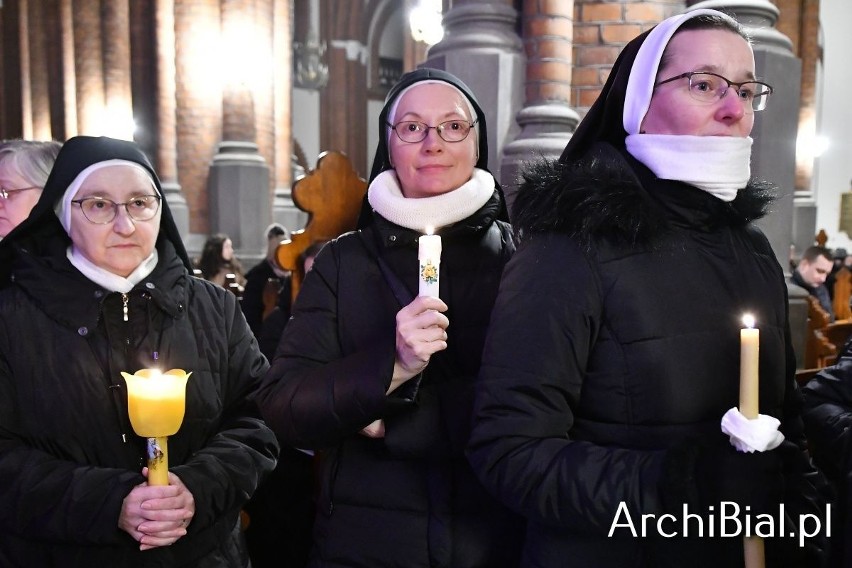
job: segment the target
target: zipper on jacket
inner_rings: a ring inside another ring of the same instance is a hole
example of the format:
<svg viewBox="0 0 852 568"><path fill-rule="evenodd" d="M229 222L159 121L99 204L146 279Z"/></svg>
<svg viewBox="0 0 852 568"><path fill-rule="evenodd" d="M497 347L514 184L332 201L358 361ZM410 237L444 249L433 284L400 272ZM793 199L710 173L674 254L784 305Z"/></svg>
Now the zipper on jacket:
<svg viewBox="0 0 852 568"><path fill-rule="evenodd" d="M129 320L128 316L129 308L128 309L129 300L128 296L126 293L122 293L123 311L123 321L128 322Z"/></svg>

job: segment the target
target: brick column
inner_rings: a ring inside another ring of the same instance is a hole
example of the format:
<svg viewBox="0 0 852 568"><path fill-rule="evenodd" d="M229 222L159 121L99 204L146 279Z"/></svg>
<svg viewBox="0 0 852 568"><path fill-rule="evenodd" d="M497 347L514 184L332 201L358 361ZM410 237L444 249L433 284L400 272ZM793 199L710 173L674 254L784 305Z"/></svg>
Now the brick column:
<svg viewBox="0 0 852 568"><path fill-rule="evenodd" d="M519 136L504 148L501 177L510 212L523 164L540 156L556 159L562 152L579 120L577 113L570 108L572 69L573 1L551 2L544 0L527 0L523 6L523 39L527 60L525 83L525 104L516 117L521 129Z"/></svg>
<svg viewBox="0 0 852 568"><path fill-rule="evenodd" d="M157 161L157 167L162 187L180 234L185 240L189 234L189 212L187 202L182 193L178 178L177 143L176 66L174 0L156 0L155 12L156 32L155 44L157 64Z"/></svg>
<svg viewBox="0 0 852 568"><path fill-rule="evenodd" d="M48 17L41 2L28 2L28 36L30 65L29 66L30 105L31 111L31 138L39 140L50 140L53 136L51 130L51 117L49 97L49 80L48 75L50 68L46 43L48 36Z"/></svg>
<svg viewBox="0 0 852 568"><path fill-rule="evenodd" d="M18 29L20 52L21 109L22 137L26 139L32 139L33 135L31 91L31 68L29 24L29 0L19 0Z"/></svg>
<svg viewBox="0 0 852 568"><path fill-rule="evenodd" d="M320 151L336 150L346 153L360 177L366 177L367 151L365 143L367 129L374 126L367 124L367 60L369 56L364 25L364 3L347 0L320 0L320 10L321 40L327 38L328 48L326 55L329 73L329 83L320 91Z"/></svg>
<svg viewBox="0 0 852 568"><path fill-rule="evenodd" d="M598 96L618 55L626 44L641 33L668 17L680 12L683 5L682 1L674 0L652 1L621 0L617 2L603 2L599 0L575 0L575 13L576 19L574 28L575 62L573 81L572 104L584 116Z"/></svg>
<svg viewBox="0 0 852 568"><path fill-rule="evenodd" d="M61 51L61 63L63 74L63 80L62 89L63 93L64 135L66 139L77 135L78 131L77 97L76 82L76 73L74 51L74 40L73 19L72 0L60 0L59 10Z"/></svg>
<svg viewBox="0 0 852 568"><path fill-rule="evenodd" d="M74 48L77 102L78 129L80 134L99 135L105 103L104 92L103 56L101 30L102 26L99 2L84 2L73 2L73 12Z"/></svg>
<svg viewBox="0 0 852 568"><path fill-rule="evenodd" d="M103 125L103 133L120 139L133 140L133 116L130 71L129 0L111 0L102 4L104 43L103 59L104 63L104 77L105 113L101 118L107 122Z"/></svg>

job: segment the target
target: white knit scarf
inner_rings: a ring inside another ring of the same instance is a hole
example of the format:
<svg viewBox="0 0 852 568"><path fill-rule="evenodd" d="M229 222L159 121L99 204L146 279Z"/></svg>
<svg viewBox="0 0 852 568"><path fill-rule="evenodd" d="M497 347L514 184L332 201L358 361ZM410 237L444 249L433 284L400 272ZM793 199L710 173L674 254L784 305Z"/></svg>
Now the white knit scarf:
<svg viewBox="0 0 852 568"><path fill-rule="evenodd" d="M402 193L395 170L386 170L375 177L368 189L368 201L374 210L394 224L424 233L430 232L465 219L481 208L493 194L495 189L495 180L489 172L475 167L472 178L458 188L443 194L424 198L406 198Z"/></svg>
<svg viewBox="0 0 852 568"><path fill-rule="evenodd" d="M158 254L156 250L146 259L129 275L125 278L101 268L90 261L72 245L66 250L66 255L72 265L91 281L112 292L127 293L153 271L158 261Z"/></svg>
<svg viewBox="0 0 852 568"><path fill-rule="evenodd" d="M729 202L735 199L738 191L746 186L750 177L750 165L752 138L703 136L648 134L634 134L626 137L626 147L629 153L646 166L660 179L675 180L684 182L706 191L720 199Z"/></svg>

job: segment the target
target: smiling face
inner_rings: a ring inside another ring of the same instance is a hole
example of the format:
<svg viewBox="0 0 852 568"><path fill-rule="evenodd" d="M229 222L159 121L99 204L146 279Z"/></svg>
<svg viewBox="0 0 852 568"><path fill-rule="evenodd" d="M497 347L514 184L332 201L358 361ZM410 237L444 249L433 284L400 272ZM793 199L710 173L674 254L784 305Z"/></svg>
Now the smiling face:
<svg viewBox="0 0 852 568"><path fill-rule="evenodd" d="M695 100L688 92L689 82L684 78L656 86L641 128L642 133L708 136L723 136L748 137L754 124L754 112L748 112L732 87L725 96L710 103ZM686 72L703 71L715 73L735 82L755 80L755 65L752 49L745 39L732 31L717 29L682 30L674 35L666 49L666 64L658 73L657 82Z"/></svg>
<svg viewBox="0 0 852 568"><path fill-rule="evenodd" d="M7 199L0 198L0 237L4 237L27 217L39 199L42 193L42 189L28 189L24 191L12 191ZM0 164L0 187L9 190L32 187L33 183L22 176L14 166L13 160L7 160Z"/></svg>
<svg viewBox="0 0 852 568"><path fill-rule="evenodd" d="M477 159L477 133L473 128L466 138L459 142L446 142L438 134L436 129L430 129L425 139L417 143L404 143L393 131L389 135L390 160L396 172L404 196L408 198L420 198L443 194L458 188L471 178ZM472 122L475 117L471 117L463 97L456 89L448 85L430 83L411 88L402 96L393 119L395 124L401 121L418 121L434 126L450 120L461 120Z"/></svg>
<svg viewBox="0 0 852 568"><path fill-rule="evenodd" d="M95 224L86 219L80 207L72 203L69 235L77 251L98 267L125 278L151 255L154 249L159 230L162 206L153 218L147 221L135 221L130 218L124 206L119 206L115 218L107 224ZM124 203L136 197L156 194L150 179L141 169L127 166L111 166L96 171L87 177L74 197L75 201L91 197L100 197L118 203Z"/></svg>

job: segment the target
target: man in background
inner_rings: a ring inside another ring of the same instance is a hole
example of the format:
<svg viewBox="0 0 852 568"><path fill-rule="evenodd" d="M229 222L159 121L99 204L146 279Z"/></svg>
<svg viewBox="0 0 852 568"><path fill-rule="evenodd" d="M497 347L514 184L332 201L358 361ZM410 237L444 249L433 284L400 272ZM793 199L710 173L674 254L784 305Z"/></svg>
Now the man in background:
<svg viewBox="0 0 852 568"><path fill-rule="evenodd" d="M812 246L805 250L791 277L792 282L805 289L813 296L817 298L822 308L830 315L831 321L834 321L835 317L832 305L831 296L825 282L833 267L832 255L826 248L818 246Z"/></svg>

